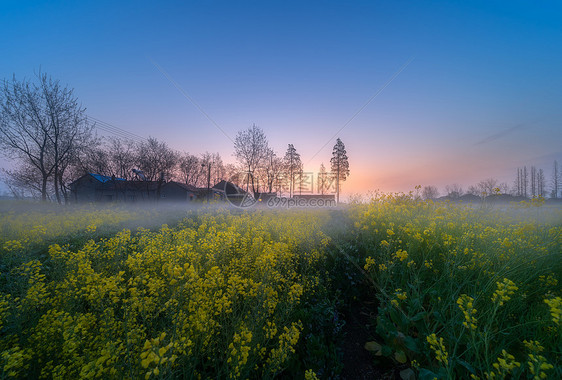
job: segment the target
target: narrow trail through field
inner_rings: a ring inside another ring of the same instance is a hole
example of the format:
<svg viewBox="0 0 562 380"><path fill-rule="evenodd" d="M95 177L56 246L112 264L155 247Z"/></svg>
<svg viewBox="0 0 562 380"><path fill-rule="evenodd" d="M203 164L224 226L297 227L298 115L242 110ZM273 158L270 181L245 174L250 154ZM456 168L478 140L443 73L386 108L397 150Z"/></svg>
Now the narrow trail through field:
<svg viewBox="0 0 562 380"><path fill-rule="evenodd" d="M341 378L346 380L357 379L377 379L382 377L380 371L375 368L374 369L372 355L363 347L370 334L369 329L372 320L370 315L364 309L360 303L354 303L349 310L349 314L345 316L346 324L343 329L344 337L342 346L343 352L343 361L344 367L341 374Z"/></svg>

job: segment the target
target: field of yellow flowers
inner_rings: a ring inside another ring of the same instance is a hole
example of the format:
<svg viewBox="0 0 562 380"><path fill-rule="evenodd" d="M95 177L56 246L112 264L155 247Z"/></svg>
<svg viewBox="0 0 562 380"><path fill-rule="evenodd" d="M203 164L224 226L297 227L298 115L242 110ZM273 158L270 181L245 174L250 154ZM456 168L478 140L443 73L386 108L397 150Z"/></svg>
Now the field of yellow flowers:
<svg viewBox="0 0 562 380"><path fill-rule="evenodd" d="M329 304L322 306L322 299L327 299L325 273L321 271L329 238L321 231L318 216L303 212L267 212L233 213L223 210L185 212L173 227L163 224L156 228L123 229L110 236L108 226L118 226L125 218L137 223L142 219L163 219L160 210L133 210L78 208L56 214L51 209L18 213L9 210L3 212L0 273L0 361L2 377L37 378L192 378L272 378L282 373L301 375L298 371L316 357L324 361L325 353L302 360L294 353L320 346L322 337L314 331L324 318L313 314L303 304L315 304L314 309L333 313ZM310 340L304 344L305 332ZM309 370L307 377L316 376Z"/></svg>
<svg viewBox="0 0 562 380"><path fill-rule="evenodd" d="M0 204L0 371L2 378L335 378L342 371L342 343L350 303L361 304L373 315L372 328L361 343L371 354L372 364L404 378L562 378L562 215L559 209L538 204L501 209L419 201L408 195L375 197L369 203L328 210L249 210L209 208L187 211L182 209L101 207L14 206L10 203Z"/></svg>
<svg viewBox="0 0 562 380"><path fill-rule="evenodd" d="M381 196L366 206L355 207L351 212L355 224L356 242L353 246L357 255L363 257L362 265L371 289L375 290L378 303L375 338L365 346L378 358L388 357L421 378L511 378L562 379L562 328L560 319L562 315L562 211L556 207L547 207L536 201L497 210L486 205L466 206L450 203L420 202L406 196Z"/></svg>

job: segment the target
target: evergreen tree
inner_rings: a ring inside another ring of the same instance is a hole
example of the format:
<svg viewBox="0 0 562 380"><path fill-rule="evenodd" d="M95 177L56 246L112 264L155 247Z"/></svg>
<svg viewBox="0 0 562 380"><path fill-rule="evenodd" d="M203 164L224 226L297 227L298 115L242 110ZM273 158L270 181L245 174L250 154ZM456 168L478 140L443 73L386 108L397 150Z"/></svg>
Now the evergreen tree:
<svg viewBox="0 0 562 380"><path fill-rule="evenodd" d="M334 175L336 180L336 200L339 205L340 181L345 181L349 175L349 164L347 154L343 143L339 137L333 149L331 161L331 167L332 175Z"/></svg>
<svg viewBox="0 0 562 380"><path fill-rule="evenodd" d="M285 155L284 159L284 163L285 169L288 175L289 183L289 197L292 197L294 195L295 185L295 175L301 173L302 169L302 163L300 158L300 154L296 150L292 144L288 144L288 148Z"/></svg>
<svg viewBox="0 0 562 380"><path fill-rule="evenodd" d="M324 164L322 162L318 175L318 185L317 183L318 189L318 193L324 195L324 192L328 189L329 183L328 174L326 171Z"/></svg>

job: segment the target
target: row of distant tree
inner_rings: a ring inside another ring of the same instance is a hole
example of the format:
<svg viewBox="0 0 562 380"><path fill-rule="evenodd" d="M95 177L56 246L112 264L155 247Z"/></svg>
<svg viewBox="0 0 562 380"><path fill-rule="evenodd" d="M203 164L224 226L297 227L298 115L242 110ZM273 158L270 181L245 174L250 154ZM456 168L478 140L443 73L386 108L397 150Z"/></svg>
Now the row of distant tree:
<svg viewBox="0 0 562 380"><path fill-rule="evenodd" d="M270 146L267 138L263 130L255 125L252 127L237 134L234 144L235 156L239 164L239 173L243 174L239 186L246 186L246 190L256 193L265 192L287 193L291 197L297 193L308 192L316 192L323 194L330 191L335 191L338 203L341 184L350 174L348 158L344 143L338 138L333 148L330 164L330 172L327 172L323 163L316 175L305 171L300 155L293 144L289 144L283 156L278 155Z"/></svg>
<svg viewBox="0 0 562 380"><path fill-rule="evenodd" d="M511 186L494 178L488 178L468 187L466 191L458 184L446 185L444 195L452 199L457 199L465 195L471 195L480 196L484 195L505 194L514 196L527 198L538 197L547 197L555 199L561 197L562 189L562 171L555 159L553 165L552 174L549 180L542 169L531 166L529 169L525 166L521 168L517 168L515 180ZM437 199L441 194L437 188L431 185L422 187L420 196L426 199Z"/></svg>
<svg viewBox="0 0 562 380"><path fill-rule="evenodd" d="M337 138L328 169L322 164L315 175L305 171L300 155L292 143L282 155L272 149L263 130L255 125L237 133L234 143L235 164L225 164L219 153L192 154L171 149L165 142L152 138L136 141L117 137L102 139L95 134L96 124L89 119L72 91L47 75L39 73L34 81L5 80L0 91L0 151L15 162L14 169L3 171L3 179L13 194L20 197L31 196L62 203L69 200L69 184L85 173L96 173L128 180L140 179L136 173L142 172L145 180L173 180L199 187L209 187L223 180L230 180L254 194L266 192L284 193L290 196L305 192L336 192L339 201L340 185L350 175L349 164L344 142ZM552 175L549 181L543 170L532 167L517 168L516 178L512 186L492 178L481 181L464 191L460 185L453 184L445 187L445 195L453 199L468 194L508 194L524 197L540 196L558 198L562 189L562 171L554 160ZM423 198L430 199L439 197L439 190L434 186L425 186L419 190Z"/></svg>
<svg viewBox="0 0 562 380"><path fill-rule="evenodd" d="M13 194L19 197L31 196L63 203L69 199L69 184L85 173L96 173L128 180L140 180L140 172L144 181L173 180L199 187L210 187L222 180L238 181L238 185L254 193L267 192L286 192L289 196L306 191L315 191L322 193L334 188L339 198L341 184L349 174L349 163L343 142L339 138L335 144L330 164L330 174L322 164L317 178L310 178L310 174L305 172L300 156L293 144L289 144L286 152L281 156L272 149L263 130L255 125L238 133L234 145L236 164L225 164L219 152L196 155L171 149L166 143L153 138L137 141L124 138L100 138L95 134L96 123L91 122L71 89L62 86L45 74L39 74L35 81L4 81L0 94L0 148L5 155L15 161L15 169L3 170L3 179Z"/></svg>
<svg viewBox="0 0 562 380"><path fill-rule="evenodd" d="M526 197L542 197L559 198L562 188L561 183L562 173L556 160L553 162L552 175L548 184L547 178L542 168L537 169L535 166L531 166L529 171L525 165L523 168L517 168L517 175L512 188L512 192L514 195Z"/></svg>

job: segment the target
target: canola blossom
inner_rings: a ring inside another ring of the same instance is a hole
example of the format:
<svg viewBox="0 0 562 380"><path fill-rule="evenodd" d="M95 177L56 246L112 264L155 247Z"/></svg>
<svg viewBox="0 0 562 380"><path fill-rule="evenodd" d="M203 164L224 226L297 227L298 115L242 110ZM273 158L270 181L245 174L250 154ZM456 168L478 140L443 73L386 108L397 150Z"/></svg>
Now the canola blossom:
<svg viewBox="0 0 562 380"><path fill-rule="evenodd" d="M376 195L370 202L330 211L318 209L277 211L210 208L188 211L135 208L80 206L62 210L51 207L33 207L24 212L0 206L0 370L3 378L235 378L332 378L338 376L345 364L341 347L352 302L372 318L362 342L356 342L373 353L373 359L387 367L410 368L419 378L562 378L562 358L560 354L562 305L562 211L540 203L499 209L417 200L411 195Z"/></svg>
<svg viewBox="0 0 562 380"><path fill-rule="evenodd" d="M561 315L562 241L562 210L557 206L546 206L542 203L533 202L498 208L488 205L464 205L451 202L419 201L411 194L377 195L367 204L355 204L348 211L354 224L354 249L368 284L366 297L377 300L376 327L378 354L410 365L423 378L562 378L562 368L560 319Z"/></svg>
<svg viewBox="0 0 562 380"><path fill-rule="evenodd" d="M3 248L10 260L3 263L0 306L2 373L8 376L24 378L98 378L217 377L222 378L273 377L284 371L295 354L295 348L302 340L303 324L297 314L301 299L315 294L319 286L318 269L323 259L322 251L330 239L320 231L317 218L304 214L253 214L235 215L220 211L195 214L171 228L165 224L156 230L139 229L135 231L124 229L113 236L86 240L82 245L55 243L45 247L45 256L35 257L23 247ZM85 234L95 232L89 223L81 223ZM96 224L108 223L101 215ZM105 217L114 218L109 212Z"/></svg>

